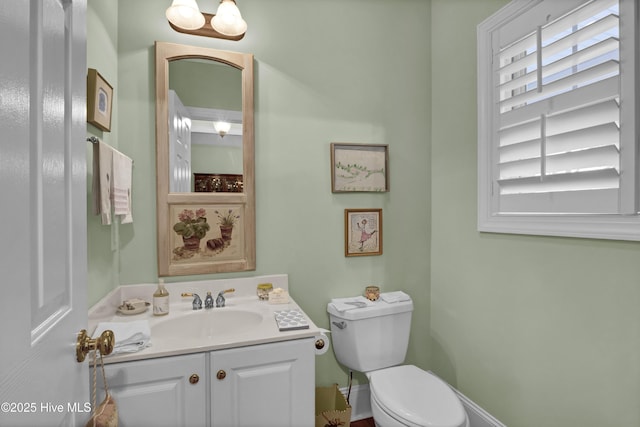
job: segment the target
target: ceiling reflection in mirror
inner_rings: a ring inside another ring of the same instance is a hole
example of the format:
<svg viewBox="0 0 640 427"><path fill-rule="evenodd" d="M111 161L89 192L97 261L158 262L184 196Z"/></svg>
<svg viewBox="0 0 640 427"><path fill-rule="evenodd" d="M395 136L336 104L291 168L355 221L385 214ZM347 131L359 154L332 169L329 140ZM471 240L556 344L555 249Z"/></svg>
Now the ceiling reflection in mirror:
<svg viewBox="0 0 640 427"><path fill-rule="evenodd" d="M243 192L242 104L242 71L232 66L212 60L197 58L187 58L169 61L169 138L171 154L170 155L170 192Z"/></svg>

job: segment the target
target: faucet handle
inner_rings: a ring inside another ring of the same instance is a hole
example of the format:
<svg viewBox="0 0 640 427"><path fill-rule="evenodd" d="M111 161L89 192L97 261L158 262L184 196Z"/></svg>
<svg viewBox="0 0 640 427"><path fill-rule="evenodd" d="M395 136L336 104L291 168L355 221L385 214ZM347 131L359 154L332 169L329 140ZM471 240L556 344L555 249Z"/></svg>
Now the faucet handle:
<svg viewBox="0 0 640 427"><path fill-rule="evenodd" d="M181 293L181 297L193 297L192 306L194 311L202 308L202 301L198 294L194 293L183 292L185 293Z"/></svg>

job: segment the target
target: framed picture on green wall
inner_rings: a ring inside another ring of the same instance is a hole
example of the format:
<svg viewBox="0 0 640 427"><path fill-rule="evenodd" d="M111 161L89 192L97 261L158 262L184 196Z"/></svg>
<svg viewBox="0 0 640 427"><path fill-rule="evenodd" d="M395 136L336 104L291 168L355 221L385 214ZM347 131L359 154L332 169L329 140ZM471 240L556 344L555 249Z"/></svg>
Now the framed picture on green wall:
<svg viewBox="0 0 640 427"><path fill-rule="evenodd" d="M331 143L331 178L332 192L336 193L343 192L389 192L388 167L388 145L380 145L345 143Z"/></svg>
<svg viewBox="0 0 640 427"><path fill-rule="evenodd" d="M382 255L382 209L345 209L345 256L349 257L354 256L359 256Z"/></svg>
<svg viewBox="0 0 640 427"><path fill-rule="evenodd" d="M95 126L103 131L110 132L112 111L113 88L100 74L96 69L89 68L87 76L87 122Z"/></svg>

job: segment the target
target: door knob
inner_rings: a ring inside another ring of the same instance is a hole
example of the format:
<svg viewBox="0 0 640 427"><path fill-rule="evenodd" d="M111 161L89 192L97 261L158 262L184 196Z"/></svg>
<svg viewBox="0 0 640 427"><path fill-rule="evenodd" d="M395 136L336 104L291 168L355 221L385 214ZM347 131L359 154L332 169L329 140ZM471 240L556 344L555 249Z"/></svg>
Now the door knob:
<svg viewBox="0 0 640 427"><path fill-rule="evenodd" d="M216 378L219 380L224 380L222 379L226 378L226 372L223 370L219 370L216 375Z"/></svg>
<svg viewBox="0 0 640 427"><path fill-rule="evenodd" d="M111 354L113 350L115 342L115 338L114 333L110 330L105 330L98 338L93 339L88 335L86 330L84 328L78 333L76 347L76 358L79 363L83 362L88 353L93 350L98 350L103 355Z"/></svg>

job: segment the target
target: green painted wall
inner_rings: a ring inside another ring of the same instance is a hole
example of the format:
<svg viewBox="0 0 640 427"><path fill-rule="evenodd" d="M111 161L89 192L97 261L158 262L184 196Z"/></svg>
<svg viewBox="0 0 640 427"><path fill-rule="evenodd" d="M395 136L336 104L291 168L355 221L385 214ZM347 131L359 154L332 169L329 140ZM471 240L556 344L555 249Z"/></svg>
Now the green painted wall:
<svg viewBox="0 0 640 427"><path fill-rule="evenodd" d="M89 218L89 288L91 304L116 285L156 281L153 41L160 40L254 53L256 62L257 271L216 277L234 277L252 274L289 273L292 295L319 326L328 327L325 305L331 297L357 295L367 283L408 291L416 302L408 361L436 372L510 427L565 427L640 426L640 247L638 243L488 234L476 232L476 25L504 4L507 0L322 0L242 0L240 7L250 27L245 40L234 42L193 37L172 32L163 17L168 1L153 0L119 1L116 33L112 30L114 18L103 4L116 4L115 0L89 0L89 18L98 21L89 31L89 65L107 72L117 91L116 131L103 136L134 158L134 223L112 230ZM391 192L386 194L334 194L330 193L329 142L385 143L390 145ZM343 209L363 207L384 208L384 255L377 257L344 258L343 253ZM317 384L346 383L346 374L329 352L317 359ZM392 14L400 29L390 31L385 14ZM288 31L282 19L292 20Z"/></svg>
<svg viewBox="0 0 640 427"><path fill-rule="evenodd" d="M432 0L432 165L431 304L431 368L510 427L571 427L640 426L640 247L638 243L477 233L476 225L476 25L508 2L501 0Z"/></svg>
<svg viewBox="0 0 640 427"><path fill-rule="evenodd" d="M429 238L430 216L429 194L430 106L430 2L422 0L349 0L295 0L242 0L240 7L250 29L243 40L236 42L183 35L170 29L163 14L170 2L163 0L119 0L117 41L103 40L101 29L88 28L90 40L97 36L93 44L116 42L117 58L106 66L117 64L118 148L134 159L133 224L119 226L115 251L108 239L94 236L109 234L108 227L89 230L90 262L90 304L96 301L115 285L157 281L156 255L154 41L159 40L255 54L256 172L257 210L257 270L251 273L180 277L167 281L233 277L288 272L292 296L319 326L328 327L326 305L332 297L359 295L367 284L378 284L385 290L404 289L415 297L414 339L410 347L408 360L427 368L429 307ZM390 144L390 194L333 194L330 190L330 146L331 142ZM384 255L372 257L344 257L344 208L383 208ZM330 352L317 358L317 384L346 383L347 375ZM117 0L89 0L89 8L98 13L106 3L115 5ZM117 283L101 272L109 266L114 252ZM402 23L392 33L388 28L388 15Z"/></svg>

